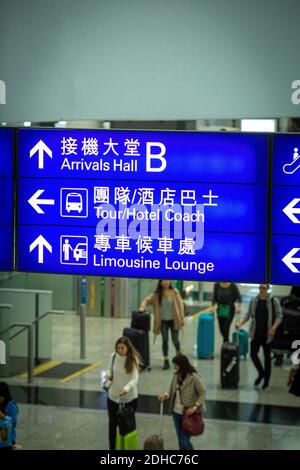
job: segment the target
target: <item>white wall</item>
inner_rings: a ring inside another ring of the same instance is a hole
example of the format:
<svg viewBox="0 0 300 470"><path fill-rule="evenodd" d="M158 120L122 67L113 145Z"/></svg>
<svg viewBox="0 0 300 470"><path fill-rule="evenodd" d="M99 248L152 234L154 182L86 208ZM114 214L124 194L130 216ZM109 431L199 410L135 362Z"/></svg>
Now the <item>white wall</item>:
<svg viewBox="0 0 300 470"><path fill-rule="evenodd" d="M299 65L300 2L296 0L277 2L270 0L128 0L0 0L0 79L6 83L6 104L0 105L0 121L43 121L61 119L182 119L299 116L300 107L291 103L291 82L300 78Z"/></svg>

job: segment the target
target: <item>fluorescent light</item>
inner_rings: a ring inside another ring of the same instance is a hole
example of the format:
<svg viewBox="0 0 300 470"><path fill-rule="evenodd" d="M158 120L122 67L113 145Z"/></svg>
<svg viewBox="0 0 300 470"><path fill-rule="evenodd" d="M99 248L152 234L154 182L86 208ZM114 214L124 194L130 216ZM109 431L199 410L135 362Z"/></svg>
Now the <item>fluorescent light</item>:
<svg viewBox="0 0 300 470"><path fill-rule="evenodd" d="M24 127L30 127L31 126L31 122L30 121L26 121L23 123Z"/></svg>
<svg viewBox="0 0 300 470"><path fill-rule="evenodd" d="M242 119L241 122L241 131L244 132L276 132L276 130L277 124L276 119Z"/></svg>
<svg viewBox="0 0 300 470"><path fill-rule="evenodd" d="M54 127L59 128L66 128L67 126L67 121L63 120L59 120L59 121L55 123Z"/></svg>

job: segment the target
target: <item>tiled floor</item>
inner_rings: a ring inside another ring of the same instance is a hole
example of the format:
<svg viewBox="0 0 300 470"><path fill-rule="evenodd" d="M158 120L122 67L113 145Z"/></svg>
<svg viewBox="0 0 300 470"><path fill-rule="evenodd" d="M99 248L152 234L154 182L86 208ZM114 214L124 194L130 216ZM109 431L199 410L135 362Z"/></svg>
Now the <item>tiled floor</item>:
<svg viewBox="0 0 300 470"><path fill-rule="evenodd" d="M300 449L300 400L288 393L286 385L289 367L288 361L283 367L274 367L270 389L266 391L254 389L253 384L256 374L250 358L241 361L240 367L241 377L239 390L222 390L219 385L219 363L220 337L216 327L216 351L214 360L197 360L195 354L197 319L186 318L185 332L181 337L182 351L188 355L201 375L207 389L207 398L209 402L206 432L202 437L194 439L195 449ZM67 407L57 399L43 405L24 404L20 405L21 413L18 428L18 438L25 449L107 449L107 415L103 409L83 409L73 405ZM34 384L40 388L46 387L54 391L73 390L100 391L100 371L104 372L116 340L121 335L123 328L129 324L129 319L87 318L87 358L85 362L90 364L96 361L101 360L101 367L92 370L63 384L56 379L35 377ZM53 359L69 362L79 362L79 318L72 315L54 317L53 332ZM140 374L139 393L150 397L167 390L172 376L172 371L162 371L161 337L156 337L155 345L151 333L151 353L152 371ZM154 413L144 413L142 409L137 415L141 444L148 434L158 431L158 416ZM164 426L165 448L173 450L178 448L174 428L170 417L164 416ZM223 419L222 408L225 406L229 413L236 409L237 403L244 404L242 410L243 422L236 421L236 415L228 415ZM16 385L26 385L26 380L15 376L8 381ZM264 413L258 417L261 424L256 423L255 414ZM249 406L254 408L248 413L243 413ZM171 357L174 353L173 345L170 347ZM261 408L259 404L272 405ZM281 414L284 418L283 421L279 418Z"/></svg>
<svg viewBox="0 0 300 470"><path fill-rule="evenodd" d="M74 449L107 450L108 442L107 430L108 426L107 413L103 411L95 411L61 407L48 407L37 405L20 405L21 418L18 428L18 438L24 449ZM230 450L245 449L299 449L299 428L295 430L287 426L269 425L206 419L206 428L203 436L192 439L195 450L206 450L226 449ZM141 448L146 437L159 431L159 423L156 415L137 413L137 424L139 432L139 440ZM175 430L170 416L163 416L163 434L166 450L177 450L177 444Z"/></svg>

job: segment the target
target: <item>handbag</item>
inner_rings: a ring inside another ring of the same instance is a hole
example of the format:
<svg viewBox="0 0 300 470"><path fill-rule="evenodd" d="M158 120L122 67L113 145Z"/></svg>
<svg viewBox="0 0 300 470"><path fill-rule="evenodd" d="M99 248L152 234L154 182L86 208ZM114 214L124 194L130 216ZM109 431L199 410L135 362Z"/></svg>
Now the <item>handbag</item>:
<svg viewBox="0 0 300 470"><path fill-rule="evenodd" d="M198 411L190 415L189 416L186 412L186 407L183 412L182 423L182 428L185 433L191 436L198 436L203 434L205 426L205 424L203 420L201 411Z"/></svg>
<svg viewBox="0 0 300 470"><path fill-rule="evenodd" d="M217 313L218 317L222 318L226 318L229 319L231 314L231 306L229 305L223 304L219 304L217 309Z"/></svg>
<svg viewBox="0 0 300 470"><path fill-rule="evenodd" d="M112 384L112 380L108 379L104 379L106 380L104 381L102 387L104 391L108 393L109 390Z"/></svg>
<svg viewBox="0 0 300 470"><path fill-rule="evenodd" d="M108 393L109 390L112 384L113 378L113 367L116 355L116 353L115 353L112 359L111 372L111 379L108 379L106 378L102 385L103 390Z"/></svg>
<svg viewBox="0 0 300 470"><path fill-rule="evenodd" d="M136 426L135 413L133 408L122 403L120 406L119 410L118 410L116 415L119 428L119 432L121 436L124 436L136 430Z"/></svg>

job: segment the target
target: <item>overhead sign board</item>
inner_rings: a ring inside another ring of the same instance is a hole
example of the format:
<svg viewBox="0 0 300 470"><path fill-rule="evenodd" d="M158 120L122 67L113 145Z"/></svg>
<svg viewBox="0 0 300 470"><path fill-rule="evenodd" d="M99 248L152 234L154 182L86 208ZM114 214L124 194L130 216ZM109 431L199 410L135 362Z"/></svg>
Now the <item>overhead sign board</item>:
<svg viewBox="0 0 300 470"><path fill-rule="evenodd" d="M5 271L11 271L13 268L13 230L12 226L13 222L13 151L14 147L13 130L4 128L0 130L0 270Z"/></svg>
<svg viewBox="0 0 300 470"><path fill-rule="evenodd" d="M271 282L275 284L300 284L300 139L299 135L278 135L274 136L273 155L273 174L272 197L272 237L271 250L272 254L271 261Z"/></svg>
<svg viewBox="0 0 300 470"><path fill-rule="evenodd" d="M133 277L141 277L265 282L266 278L268 149L268 136L259 134L128 131L75 130L63 129L47 130L23 129L18 132L18 271L29 271Z"/></svg>

